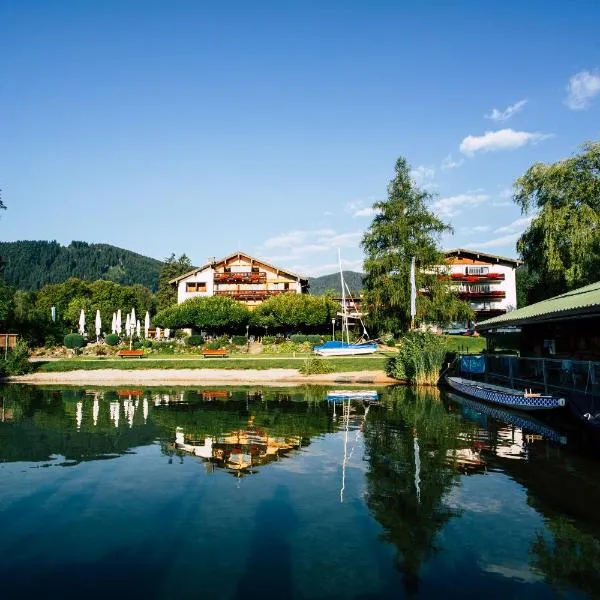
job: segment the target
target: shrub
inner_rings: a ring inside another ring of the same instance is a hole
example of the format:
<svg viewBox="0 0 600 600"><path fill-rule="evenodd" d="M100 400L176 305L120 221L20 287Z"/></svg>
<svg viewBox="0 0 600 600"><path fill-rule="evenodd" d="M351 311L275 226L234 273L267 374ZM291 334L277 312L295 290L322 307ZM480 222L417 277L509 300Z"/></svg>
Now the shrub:
<svg viewBox="0 0 600 600"><path fill-rule="evenodd" d="M271 345L276 343L276 339L278 339L274 336L263 336L262 340L262 344L265 345Z"/></svg>
<svg viewBox="0 0 600 600"><path fill-rule="evenodd" d="M22 340L18 340L14 348L8 353L6 361L4 361L3 369L9 375L19 375L27 373L32 370L32 366L29 360L29 350L27 344Z"/></svg>
<svg viewBox="0 0 600 600"><path fill-rule="evenodd" d="M86 341L82 335L75 333L71 333L66 335L65 335L63 343L68 348L73 350L76 355L77 351L82 348L86 345Z"/></svg>
<svg viewBox="0 0 600 600"><path fill-rule="evenodd" d="M330 373L334 371L333 365L329 362L323 359L315 357L310 357L305 360L301 366L299 370L302 374L306 375L319 374L325 374Z"/></svg>
<svg viewBox="0 0 600 600"><path fill-rule="evenodd" d="M105 343L110 346L116 346L119 342L119 336L116 334L114 334L110 333L112 334L107 334L105 337Z"/></svg>
<svg viewBox="0 0 600 600"><path fill-rule="evenodd" d="M186 338L185 339L185 345L190 346L194 347L202 345L203 341L202 336L198 335L191 335Z"/></svg>
<svg viewBox="0 0 600 600"><path fill-rule="evenodd" d="M447 350L445 338L428 332L410 331L399 341L399 351L398 355L389 359L386 365L386 373L392 377L421 385L436 385L439 378L439 374Z"/></svg>
<svg viewBox="0 0 600 600"><path fill-rule="evenodd" d="M305 335L306 339L305 341L310 343L311 344L320 344L323 338L319 335L312 334L306 336Z"/></svg>
<svg viewBox="0 0 600 600"><path fill-rule="evenodd" d="M216 349L220 349L222 346L220 342L218 341L211 341L213 342L209 342L206 346L206 348L216 350Z"/></svg>
<svg viewBox="0 0 600 600"><path fill-rule="evenodd" d="M293 342L297 343L301 343L307 340L307 336L303 334L292 334L289 339Z"/></svg>
<svg viewBox="0 0 600 600"><path fill-rule="evenodd" d="M233 336L232 341L233 344L238 346L242 346L247 344L248 340L245 336L241 336L237 335L239 336Z"/></svg>

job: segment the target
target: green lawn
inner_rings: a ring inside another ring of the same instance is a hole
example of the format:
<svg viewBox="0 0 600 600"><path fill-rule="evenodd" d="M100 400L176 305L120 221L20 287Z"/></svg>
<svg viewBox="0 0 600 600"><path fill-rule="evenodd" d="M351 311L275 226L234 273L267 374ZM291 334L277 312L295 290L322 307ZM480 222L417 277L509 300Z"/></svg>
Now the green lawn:
<svg viewBox="0 0 600 600"><path fill-rule="evenodd" d="M158 358L154 356L141 359L101 358L94 359L89 357L69 359L50 362L39 362L34 364L37 372L62 372L76 370L118 369L122 370L159 369L261 369L299 369L306 358L281 357L231 358L211 358L207 359L194 357L188 358L168 357ZM325 359L333 365L335 372L342 372L366 370L383 370L387 359L385 355L379 354L372 356L346 357L333 357Z"/></svg>
<svg viewBox="0 0 600 600"><path fill-rule="evenodd" d="M445 337L447 341L449 351L463 353L481 353L486 347L486 340L483 336L478 337L455 335L447 335Z"/></svg>

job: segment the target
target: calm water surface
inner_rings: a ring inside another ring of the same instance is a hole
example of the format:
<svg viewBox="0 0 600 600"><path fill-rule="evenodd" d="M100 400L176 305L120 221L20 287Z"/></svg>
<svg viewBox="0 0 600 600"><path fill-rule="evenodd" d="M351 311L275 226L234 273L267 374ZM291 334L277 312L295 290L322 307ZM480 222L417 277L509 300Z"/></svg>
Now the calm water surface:
<svg viewBox="0 0 600 600"><path fill-rule="evenodd" d="M406 388L381 390L381 405L367 406L360 402L327 404L324 388L119 389L62 390L6 386L0 389L0 573L3 597L82 598L341 598L600 598L600 463L593 447L561 429L510 414L484 412L480 405L460 402L435 390L418 393Z"/></svg>

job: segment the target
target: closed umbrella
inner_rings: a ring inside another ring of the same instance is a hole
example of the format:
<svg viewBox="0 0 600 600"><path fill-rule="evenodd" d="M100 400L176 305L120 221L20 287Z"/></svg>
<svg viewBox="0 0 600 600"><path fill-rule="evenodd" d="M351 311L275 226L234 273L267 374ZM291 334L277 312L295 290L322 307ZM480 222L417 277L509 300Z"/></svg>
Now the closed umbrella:
<svg viewBox="0 0 600 600"><path fill-rule="evenodd" d="M131 325L130 324L130 315L128 314L126 315L125 332L126 336L130 336Z"/></svg>
<svg viewBox="0 0 600 600"><path fill-rule="evenodd" d="M111 332L112 334L116 334L116 314L114 311L112 317Z"/></svg>
<svg viewBox="0 0 600 600"><path fill-rule="evenodd" d="M81 311L79 321L79 332L82 336L85 332L85 314L84 309L81 309Z"/></svg>
<svg viewBox="0 0 600 600"><path fill-rule="evenodd" d="M148 339L148 334L150 326L150 318L149 311L147 311L145 316L144 327L144 337Z"/></svg>
<svg viewBox="0 0 600 600"><path fill-rule="evenodd" d="M95 324L95 329L97 338L97 342L100 335L101 331L101 317L100 312L98 309L96 313Z"/></svg>
<svg viewBox="0 0 600 600"><path fill-rule="evenodd" d="M136 334L138 338L142 336L140 336L141 330L141 325L139 319L138 319L136 323Z"/></svg>
<svg viewBox="0 0 600 600"><path fill-rule="evenodd" d="M132 308L130 318L130 335L133 336L135 332L136 323L136 319L135 308Z"/></svg>
<svg viewBox="0 0 600 600"><path fill-rule="evenodd" d="M121 310L119 309L117 310L116 321L116 332L119 336L121 333L122 323Z"/></svg>

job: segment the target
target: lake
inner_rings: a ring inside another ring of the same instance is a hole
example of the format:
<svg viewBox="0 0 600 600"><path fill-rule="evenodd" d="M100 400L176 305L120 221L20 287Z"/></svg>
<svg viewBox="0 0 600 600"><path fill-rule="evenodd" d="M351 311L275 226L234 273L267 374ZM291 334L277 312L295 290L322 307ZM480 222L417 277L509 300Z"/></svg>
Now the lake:
<svg viewBox="0 0 600 600"><path fill-rule="evenodd" d="M417 391L403 387L381 389L379 404L358 401L327 403L323 387L267 388L254 387L174 389L40 388L14 385L0 387L0 574L5 598L121 598L299 599L470 598L600 598L600 470L595 440L557 425L561 419L540 422L512 413L496 412L437 390Z"/></svg>

